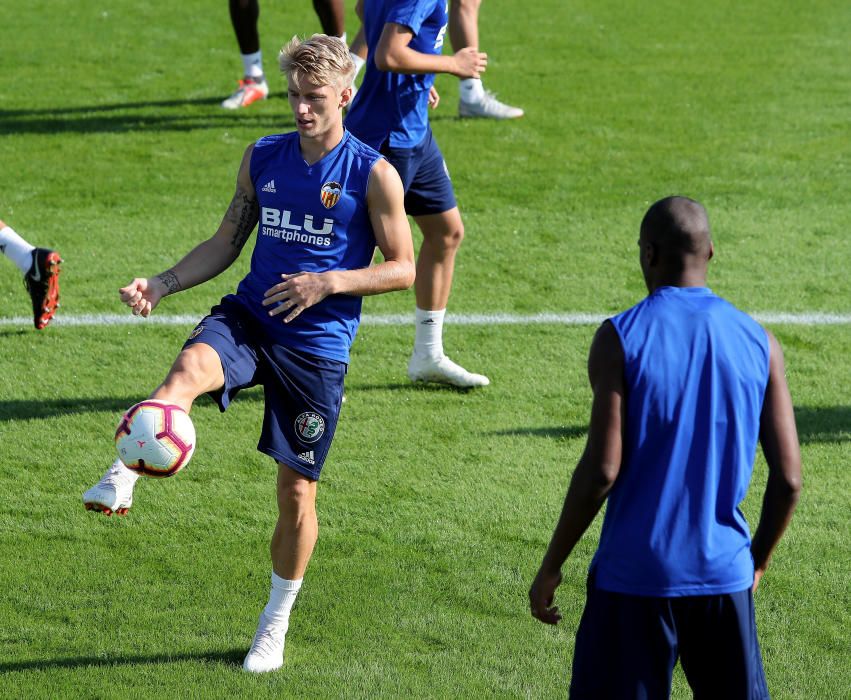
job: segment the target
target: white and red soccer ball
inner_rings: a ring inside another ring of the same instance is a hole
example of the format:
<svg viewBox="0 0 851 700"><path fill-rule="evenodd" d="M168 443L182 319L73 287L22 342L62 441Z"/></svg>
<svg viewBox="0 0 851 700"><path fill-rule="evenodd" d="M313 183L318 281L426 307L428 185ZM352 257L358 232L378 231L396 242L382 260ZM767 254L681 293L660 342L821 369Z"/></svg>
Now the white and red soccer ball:
<svg viewBox="0 0 851 700"><path fill-rule="evenodd" d="M180 406L157 400L149 399L132 406L122 417L115 434L115 443L119 458L130 469L152 477L166 477L174 475L188 463L195 449L196 437L194 426L188 414Z"/></svg>

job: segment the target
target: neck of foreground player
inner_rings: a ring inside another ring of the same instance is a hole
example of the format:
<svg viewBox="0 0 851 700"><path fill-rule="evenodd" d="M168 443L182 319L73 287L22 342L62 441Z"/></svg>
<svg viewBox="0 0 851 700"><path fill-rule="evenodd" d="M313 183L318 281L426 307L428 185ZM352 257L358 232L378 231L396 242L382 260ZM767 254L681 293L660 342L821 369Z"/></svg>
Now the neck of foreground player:
<svg viewBox="0 0 851 700"><path fill-rule="evenodd" d="M304 161L309 165L313 165L324 157L338 146L342 140L344 135L344 129L341 122L327 131L320 135L314 136L300 135L300 148Z"/></svg>

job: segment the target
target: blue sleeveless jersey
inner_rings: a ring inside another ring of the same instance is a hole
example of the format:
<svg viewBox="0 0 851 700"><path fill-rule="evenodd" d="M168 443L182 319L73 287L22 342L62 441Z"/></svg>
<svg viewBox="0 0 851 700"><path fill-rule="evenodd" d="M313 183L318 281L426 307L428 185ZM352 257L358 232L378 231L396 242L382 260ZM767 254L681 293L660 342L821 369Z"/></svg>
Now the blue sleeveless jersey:
<svg viewBox="0 0 851 700"><path fill-rule="evenodd" d="M370 173L380 155L346 132L339 145L317 163L308 166L301 155L298 132L269 136L257 140L251 157L250 172L259 204L259 225L249 273L239 284L236 296L260 322L274 341L316 356L346 362L359 324L362 297L347 295L332 295L304 311L288 324L282 322L286 314L268 317L269 308L261 305L266 290L280 282L282 273L359 269L370 266L376 244L368 212L366 198Z"/></svg>
<svg viewBox="0 0 851 700"><path fill-rule="evenodd" d="M434 74L409 75L380 71L375 65L373 58L385 24L390 23L400 24L410 29L415 34L408 47L418 52L428 54L441 54L448 21L448 0L364 0L363 23L369 53L364 78L345 120L346 127L362 141L379 150L389 138L389 145L395 148L413 148L423 140L428 130L428 95L435 78Z"/></svg>
<svg viewBox="0 0 851 700"><path fill-rule="evenodd" d="M748 524L738 507L745 496L750 481L759 432L760 418L768 378L769 346L765 330L751 318L705 288L662 287L635 306L610 320L621 340L625 358L626 424L621 471L609 495L599 546L591 566L599 589L635 595L666 597L725 594L751 587L754 573Z"/></svg>

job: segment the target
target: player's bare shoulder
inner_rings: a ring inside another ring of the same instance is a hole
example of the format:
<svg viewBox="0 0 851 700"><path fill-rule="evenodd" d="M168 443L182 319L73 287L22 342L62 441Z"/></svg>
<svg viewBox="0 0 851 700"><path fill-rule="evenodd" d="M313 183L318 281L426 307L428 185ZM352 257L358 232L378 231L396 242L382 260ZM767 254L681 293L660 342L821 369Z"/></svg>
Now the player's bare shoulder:
<svg viewBox="0 0 851 700"><path fill-rule="evenodd" d="M370 209L376 207L395 206L397 203L402 206L404 201L404 189L398 172L385 158L377 160L371 170L367 190L367 203Z"/></svg>

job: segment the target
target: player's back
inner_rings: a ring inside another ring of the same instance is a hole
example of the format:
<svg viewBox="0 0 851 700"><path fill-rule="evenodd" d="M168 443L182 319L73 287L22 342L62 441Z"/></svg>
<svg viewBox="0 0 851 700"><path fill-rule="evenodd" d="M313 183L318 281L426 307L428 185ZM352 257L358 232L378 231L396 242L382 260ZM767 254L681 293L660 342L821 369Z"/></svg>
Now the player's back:
<svg viewBox="0 0 851 700"><path fill-rule="evenodd" d="M662 287L631 309L611 319L625 352L626 424L622 469L608 500L600 545L594 564L599 588L638 595L664 596L703 595L734 592L749 587L753 576L748 525L738 508L749 486L759 431L760 414L768 376L768 340L765 331L754 320L705 288Z"/></svg>

